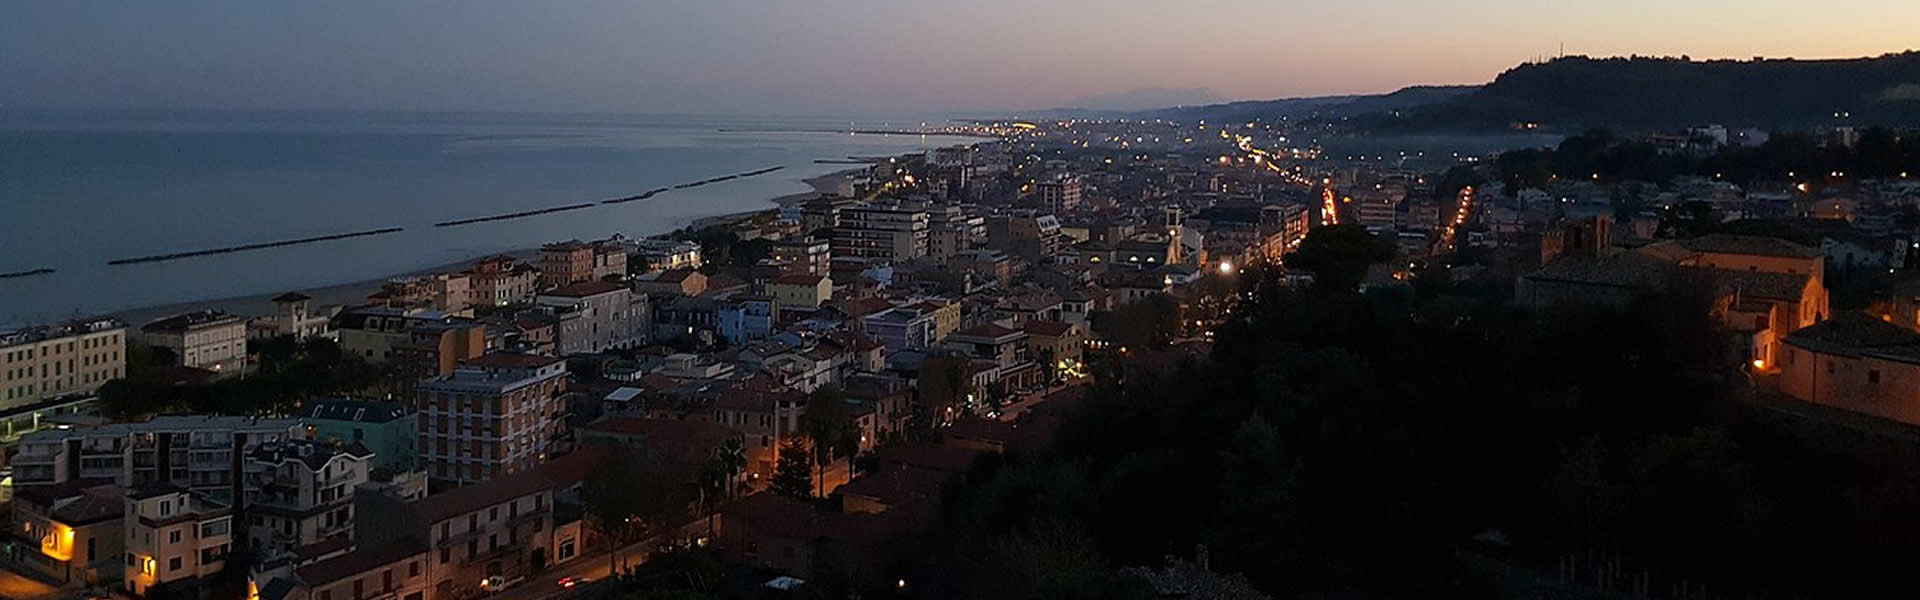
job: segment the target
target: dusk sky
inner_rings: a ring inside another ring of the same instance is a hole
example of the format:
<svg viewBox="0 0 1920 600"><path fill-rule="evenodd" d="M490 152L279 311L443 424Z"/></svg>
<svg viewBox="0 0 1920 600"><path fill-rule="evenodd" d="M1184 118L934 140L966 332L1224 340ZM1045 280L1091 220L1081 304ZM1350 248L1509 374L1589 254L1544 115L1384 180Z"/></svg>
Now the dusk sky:
<svg viewBox="0 0 1920 600"><path fill-rule="evenodd" d="M1410 84L1483 83L1511 65L1558 51L1595 55L1642 55L1849 57L1900 51L1915 45L1920 2L1906 0L1618 0L1607 2L1349 0L1318 2L1259 0L944 1L838 0L299 2L222 1L9 2L0 13L0 107L287 108L823 114L835 115L1028 110L1136 88L1205 88L1228 100L1387 91Z"/></svg>

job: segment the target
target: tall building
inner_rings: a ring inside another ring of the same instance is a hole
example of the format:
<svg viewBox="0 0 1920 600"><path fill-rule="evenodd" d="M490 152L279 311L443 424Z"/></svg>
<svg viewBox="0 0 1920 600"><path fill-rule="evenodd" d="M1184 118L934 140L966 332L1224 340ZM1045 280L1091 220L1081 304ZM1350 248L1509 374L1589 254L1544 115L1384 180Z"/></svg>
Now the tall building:
<svg viewBox="0 0 1920 600"><path fill-rule="evenodd" d="M409 373L418 378L450 373L459 361L481 356L486 350L485 325L476 321L454 318L440 311L388 306L365 306L345 310L335 318L341 350L373 363L397 362Z"/></svg>
<svg viewBox="0 0 1920 600"><path fill-rule="evenodd" d="M417 451L421 464L431 478L461 484L485 481L532 468L547 459L549 446L563 434L567 365L559 358L513 354L488 354L461 365L451 373L426 380L418 386L419 410Z"/></svg>
<svg viewBox="0 0 1920 600"><path fill-rule="evenodd" d="M121 423L89 428L49 429L23 435L11 463L16 488L56 485L76 480L105 480L126 487L152 483L169 483L226 503L241 495L243 479L238 471L244 456L260 445L304 438L306 431L298 419L265 419L237 416L187 415L163 415L142 423Z"/></svg>
<svg viewBox="0 0 1920 600"><path fill-rule="evenodd" d="M125 323L111 317L70 322L58 325L33 327L0 333L0 410L33 404L63 396L91 394L107 381L124 375Z"/></svg>
<svg viewBox="0 0 1920 600"><path fill-rule="evenodd" d="M248 545L262 557L282 556L297 548L339 536L353 538L353 500L355 488L368 481L374 454L358 443L341 446L313 440L288 440L258 445L245 457L246 501L243 505L249 529Z"/></svg>
<svg viewBox="0 0 1920 600"><path fill-rule="evenodd" d="M417 434L416 415L410 406L397 402L380 402L344 399L311 402L303 414L313 439L341 445L359 444L374 453L374 467L397 472L406 472L415 470L415 446Z"/></svg>
<svg viewBox="0 0 1920 600"><path fill-rule="evenodd" d="M831 245L833 257L850 257L888 261L900 261L926 255L928 250L928 213L924 208L903 202L872 202L853 205L840 210Z"/></svg>
<svg viewBox="0 0 1920 600"><path fill-rule="evenodd" d="M542 288L557 287L579 282L600 280L611 275L623 275L627 273L627 254L617 243L609 242L586 243L575 240L543 245L538 254L537 265L541 273L539 283Z"/></svg>
<svg viewBox="0 0 1920 600"><path fill-rule="evenodd" d="M803 238L778 241L773 244L770 258L788 265L788 270L815 275L825 275L829 273L832 254L829 240L809 236Z"/></svg>
<svg viewBox="0 0 1920 600"><path fill-rule="evenodd" d="M141 328L141 339L149 346L166 349L173 353L176 364L223 373L235 373L244 367L246 356L247 326L245 318L210 310L179 315L148 323Z"/></svg>
<svg viewBox="0 0 1920 600"><path fill-rule="evenodd" d="M1051 212L1059 213L1074 210L1081 202L1083 186L1080 178L1065 174L1057 174L1050 178L1039 182L1035 186L1040 206Z"/></svg>
<svg viewBox="0 0 1920 600"><path fill-rule="evenodd" d="M934 206L929 209L929 234L928 255L937 258L947 258L959 252L977 247L987 239L986 218L956 204L949 203Z"/></svg>
<svg viewBox="0 0 1920 600"><path fill-rule="evenodd" d="M1029 211L1017 211L1011 214L994 216L986 220L987 244L989 248L1002 251L1036 263L1049 262L1068 242L1060 227L1058 219L1054 215Z"/></svg>
<svg viewBox="0 0 1920 600"><path fill-rule="evenodd" d="M288 292L272 299L276 309L272 315L254 319L248 325L250 339L264 339L287 335L300 339L316 337L333 337L329 316L313 312L311 308L311 298L297 292Z"/></svg>

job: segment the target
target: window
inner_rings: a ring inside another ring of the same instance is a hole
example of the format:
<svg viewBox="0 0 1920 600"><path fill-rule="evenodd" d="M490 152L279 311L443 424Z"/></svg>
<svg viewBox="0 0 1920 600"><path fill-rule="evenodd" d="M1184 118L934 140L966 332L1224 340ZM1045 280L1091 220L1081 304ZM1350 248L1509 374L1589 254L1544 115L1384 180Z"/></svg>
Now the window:
<svg viewBox="0 0 1920 600"><path fill-rule="evenodd" d="M169 572L181 570L182 566L182 558L177 556L169 559L168 566Z"/></svg>
<svg viewBox="0 0 1920 600"><path fill-rule="evenodd" d="M357 600L363 597L363 579L355 579L353 582L353 598Z"/></svg>
<svg viewBox="0 0 1920 600"><path fill-rule="evenodd" d="M499 520L499 512L498 505L489 509L489 522L493 522Z"/></svg>
<svg viewBox="0 0 1920 600"><path fill-rule="evenodd" d="M168 542L171 544L178 544L181 540L181 531L177 529L168 532Z"/></svg>
<svg viewBox="0 0 1920 600"><path fill-rule="evenodd" d="M1874 384L1876 385L1880 383L1881 376L1880 370L1874 369L1876 370L1869 370L1867 379L1869 384Z"/></svg>
<svg viewBox="0 0 1920 600"><path fill-rule="evenodd" d="M441 548L440 553L439 562L444 565L450 562L451 548Z"/></svg>
<svg viewBox="0 0 1920 600"><path fill-rule="evenodd" d="M418 560L414 561L411 561L409 565L409 577L418 577L421 573L421 566Z"/></svg>
<svg viewBox="0 0 1920 600"><path fill-rule="evenodd" d="M331 595L330 590L322 590L319 595L319 600L331 600Z"/></svg>

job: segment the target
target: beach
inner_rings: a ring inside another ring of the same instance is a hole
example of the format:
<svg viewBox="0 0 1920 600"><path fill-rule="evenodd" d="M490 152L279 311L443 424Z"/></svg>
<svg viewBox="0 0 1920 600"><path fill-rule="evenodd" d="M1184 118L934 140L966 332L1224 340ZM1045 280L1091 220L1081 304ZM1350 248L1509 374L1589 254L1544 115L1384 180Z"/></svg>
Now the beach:
<svg viewBox="0 0 1920 600"><path fill-rule="evenodd" d="M382 284L394 278L463 271L471 267L474 261L488 256L505 255L524 261L534 259L539 248L533 247L503 252L488 253L441 265L343 284L312 288L301 288L216 299L167 304L117 311L113 314L135 327L154 320L182 313L205 310L215 310L239 315L258 316L269 314L273 309L272 298L289 291L295 291L310 297L314 307L363 305L369 295L379 290ZM685 225L698 228L722 224L808 200L841 187L848 176L864 169L848 169L800 180L812 190L782 195L767 200L774 207L697 218ZM661 231L623 232L630 237L642 238L667 233L679 228L675 227Z"/></svg>

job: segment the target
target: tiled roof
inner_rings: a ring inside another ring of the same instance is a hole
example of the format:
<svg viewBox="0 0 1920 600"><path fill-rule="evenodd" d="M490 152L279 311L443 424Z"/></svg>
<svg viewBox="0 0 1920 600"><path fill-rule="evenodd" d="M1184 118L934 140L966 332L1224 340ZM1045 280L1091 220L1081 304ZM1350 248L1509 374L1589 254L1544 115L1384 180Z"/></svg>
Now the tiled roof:
<svg viewBox="0 0 1920 600"><path fill-rule="evenodd" d="M1744 297L1777 300L1800 301L1811 280L1810 274L1791 274L1743 271L1716 271L1726 283L1734 288Z"/></svg>
<svg viewBox="0 0 1920 600"><path fill-rule="evenodd" d="M424 543L409 536L400 538L381 546L368 549L359 549L341 556L296 569L296 575L309 586L315 588L343 580L347 578L370 573L378 568L403 561L410 557L425 554L428 549Z"/></svg>
<svg viewBox="0 0 1920 600"><path fill-rule="evenodd" d="M1072 324L1060 322L1039 320L1031 320L1024 323L1023 328L1028 334L1050 337L1057 337L1065 335L1074 329Z"/></svg>
<svg viewBox="0 0 1920 600"><path fill-rule="evenodd" d="M1859 313L1838 314L1834 318L1794 332L1785 338L1786 343L1820 353L1850 356L1872 356L1912 363L1920 363L1920 333Z"/></svg>
<svg viewBox="0 0 1920 600"><path fill-rule="evenodd" d="M591 448L585 448L530 470L497 479L465 486L440 494L430 496L414 505L422 522L428 525L546 490L570 486L582 480L587 472L604 458L604 454Z"/></svg>
<svg viewBox="0 0 1920 600"><path fill-rule="evenodd" d="M1819 250L1811 248L1789 241L1771 237L1722 234L1713 234L1691 239L1682 242L1687 248L1700 252L1705 252L1798 258L1815 258L1823 256Z"/></svg>
<svg viewBox="0 0 1920 600"><path fill-rule="evenodd" d="M613 292L627 288L623 285L602 281L583 281L564 286L543 293L540 295L557 297L580 298Z"/></svg>
<svg viewBox="0 0 1920 600"><path fill-rule="evenodd" d="M560 358L525 354L499 352L486 354L480 357L464 362L463 364L486 368L511 369L536 369L554 364L561 361Z"/></svg>

